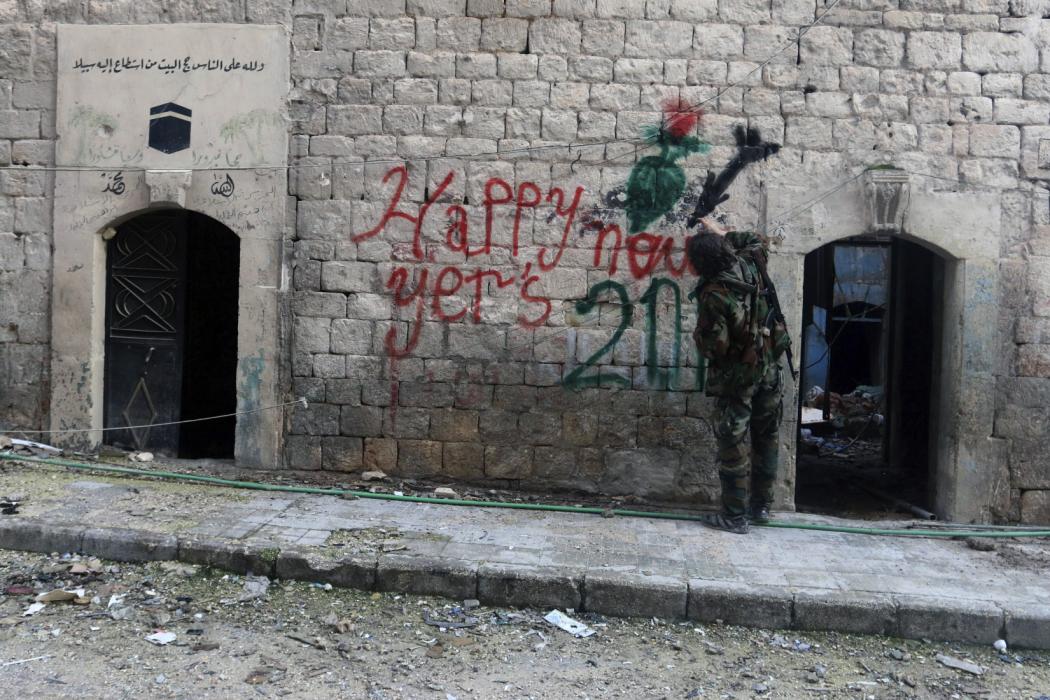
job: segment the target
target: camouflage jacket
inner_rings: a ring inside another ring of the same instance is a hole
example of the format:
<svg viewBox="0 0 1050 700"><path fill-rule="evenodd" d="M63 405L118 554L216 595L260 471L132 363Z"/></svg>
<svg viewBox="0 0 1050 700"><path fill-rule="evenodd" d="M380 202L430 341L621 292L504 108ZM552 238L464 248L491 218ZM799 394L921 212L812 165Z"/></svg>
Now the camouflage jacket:
<svg viewBox="0 0 1050 700"><path fill-rule="evenodd" d="M759 383L790 343L786 329L773 321L760 272L755 261L758 255L763 261L768 251L768 243L756 234L747 232L730 232L726 238L737 251L737 263L712 279L701 279L697 289L699 309L694 339L701 354L708 362L706 389L707 395L718 396L747 393Z"/></svg>

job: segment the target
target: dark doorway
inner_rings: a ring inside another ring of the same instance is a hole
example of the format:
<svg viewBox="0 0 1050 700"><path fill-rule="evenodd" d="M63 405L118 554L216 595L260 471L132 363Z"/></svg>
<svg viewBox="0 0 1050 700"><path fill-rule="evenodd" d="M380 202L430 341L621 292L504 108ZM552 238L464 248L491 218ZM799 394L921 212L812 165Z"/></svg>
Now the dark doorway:
<svg viewBox="0 0 1050 700"><path fill-rule="evenodd" d="M107 245L107 288L104 422L107 428L127 428L107 431L105 443L128 449L147 450L168 456L232 458L236 418L172 424L236 411L235 379L237 355L239 240L227 227L201 214L182 211L158 211L141 215L122 224Z"/></svg>
<svg viewBox="0 0 1050 700"><path fill-rule="evenodd" d="M803 308L802 374L800 392L796 504L800 511L866 518L913 516L925 517L933 505L930 439L932 386L939 339L943 269L942 259L924 247L893 236L843 240L820 248L806 257Z"/></svg>

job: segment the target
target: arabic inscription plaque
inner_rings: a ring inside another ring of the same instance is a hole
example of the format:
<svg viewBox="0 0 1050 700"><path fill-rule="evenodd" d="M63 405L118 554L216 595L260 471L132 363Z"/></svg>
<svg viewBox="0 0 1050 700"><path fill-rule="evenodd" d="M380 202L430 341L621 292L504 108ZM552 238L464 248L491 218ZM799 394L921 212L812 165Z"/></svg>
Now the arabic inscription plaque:
<svg viewBox="0 0 1050 700"><path fill-rule="evenodd" d="M220 169L283 164L286 154L285 100L288 90L288 49L286 35L281 27L252 25L178 24L141 26L59 25L58 34L57 164L61 165L133 169ZM158 106L179 105L178 113L152 114Z"/></svg>

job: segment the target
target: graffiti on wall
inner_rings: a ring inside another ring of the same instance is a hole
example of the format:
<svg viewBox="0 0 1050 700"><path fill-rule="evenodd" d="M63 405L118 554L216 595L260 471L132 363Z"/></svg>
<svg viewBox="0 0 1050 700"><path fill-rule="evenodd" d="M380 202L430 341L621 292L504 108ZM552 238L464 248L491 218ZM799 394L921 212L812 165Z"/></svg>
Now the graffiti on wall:
<svg viewBox="0 0 1050 700"><path fill-rule="evenodd" d="M637 161L616 204L626 214L627 230L598 211L580 211L584 187L542 186L527 180L514 185L499 177L489 178L482 187L481 216L472 219L463 203L443 201L454 188L457 173L449 172L427 192L422 204L409 209L403 200L410 179L407 165L396 165L386 172L381 183L391 191L376 225L351 237L356 244L409 230L408 241L402 242L404 262L395 265L384 282L396 309L408 310L408 328L393 324L382 341L391 362L412 355L419 343L424 320L481 323L486 294L514 295L521 302L516 323L527 330L545 326L554 311L554 301L544 290L547 279L559 268L569 247L583 245L592 270L603 271L609 277L593 284L572 306L580 317L593 313L600 305L609 301L619 315L609 339L570 371L561 383L568 388L631 385L627 377L599 371L640 313L645 313L644 367L647 387L663 389L694 388L679 386L684 307L696 295L683 293L682 279L696 276L686 252L688 237L680 232L663 234L652 230L654 223L669 215L687 194L685 173L678 161L691 154L708 152L710 145L693 135L702 113L680 102L665 107L663 119L645 134L660 151ZM764 143L756 130L737 131L737 155L718 176L711 172L694 201L713 203L711 209L728 199L725 189L745 166L775 153L778 146ZM553 228L550 244L534 248L523 243L522 222L542 208L548 213L536 219ZM434 246L464 257L466 264L437 265ZM646 290L634 299L618 277L649 285ZM695 376L695 388L703 388L703 364ZM437 242L426 233L438 230ZM507 267L507 254L516 268Z"/></svg>

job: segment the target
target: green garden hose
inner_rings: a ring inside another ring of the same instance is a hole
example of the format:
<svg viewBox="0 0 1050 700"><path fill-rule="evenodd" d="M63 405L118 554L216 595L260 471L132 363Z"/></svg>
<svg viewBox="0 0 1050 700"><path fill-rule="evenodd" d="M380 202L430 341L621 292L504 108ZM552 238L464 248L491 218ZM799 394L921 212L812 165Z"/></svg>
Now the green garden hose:
<svg viewBox="0 0 1050 700"><path fill-rule="evenodd" d="M688 514L591 507L458 499L401 495L352 490L303 486L293 486L233 480L209 476L166 471L158 471L105 464L86 464L62 459L27 457L0 452L0 459L47 464L71 469L202 483L226 487L267 491L336 496L352 495L357 498L447 505L574 513L691 521L699 521L701 516ZM950 530L890 529L787 522L769 522L762 527L780 528L870 535L957 538L979 537L988 538L1050 537L1050 530Z"/></svg>

